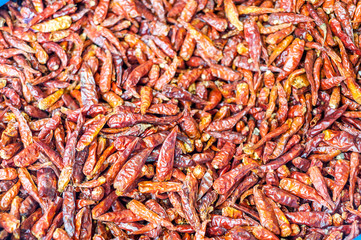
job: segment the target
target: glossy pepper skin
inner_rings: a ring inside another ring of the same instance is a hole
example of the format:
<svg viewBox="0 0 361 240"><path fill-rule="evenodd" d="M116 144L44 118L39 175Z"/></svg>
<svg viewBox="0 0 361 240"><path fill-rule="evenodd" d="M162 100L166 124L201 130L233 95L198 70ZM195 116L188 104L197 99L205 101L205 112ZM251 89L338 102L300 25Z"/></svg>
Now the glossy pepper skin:
<svg viewBox="0 0 361 240"><path fill-rule="evenodd" d="M194 239L198 240L269 239L354 239L359 233L360 178L359 174L361 130L360 44L361 2L349 0L287 0L267 1L213 0L141 1L137 0L59 1L29 0L8 2L0 12L0 239L72 239L76 240L139 239Z"/></svg>

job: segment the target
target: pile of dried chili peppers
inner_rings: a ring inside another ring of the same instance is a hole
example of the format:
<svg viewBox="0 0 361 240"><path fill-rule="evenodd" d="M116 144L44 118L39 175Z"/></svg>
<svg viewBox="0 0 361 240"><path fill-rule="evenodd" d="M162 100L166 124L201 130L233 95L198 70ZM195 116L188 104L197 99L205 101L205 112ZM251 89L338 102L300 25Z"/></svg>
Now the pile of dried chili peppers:
<svg viewBox="0 0 361 240"><path fill-rule="evenodd" d="M361 178L359 173L361 145L361 1L351 0L78 0L25 0L20 3L10 2L0 10L0 228L0 239L84 240L133 239L212 240L269 239L322 240L353 239L359 235L361 224Z"/></svg>

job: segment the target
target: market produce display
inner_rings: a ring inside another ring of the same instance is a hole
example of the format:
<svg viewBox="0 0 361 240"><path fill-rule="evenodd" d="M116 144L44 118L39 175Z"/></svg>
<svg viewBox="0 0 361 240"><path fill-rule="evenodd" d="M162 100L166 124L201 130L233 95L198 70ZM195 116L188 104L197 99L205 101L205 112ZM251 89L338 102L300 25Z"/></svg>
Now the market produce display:
<svg viewBox="0 0 361 240"><path fill-rule="evenodd" d="M161 239L166 240L243 240L261 239L350 240L359 235L361 223L361 178L359 174L361 145L361 1L348 0L70 0L26 0L19 2L8 2L0 11L0 239L85 240Z"/></svg>

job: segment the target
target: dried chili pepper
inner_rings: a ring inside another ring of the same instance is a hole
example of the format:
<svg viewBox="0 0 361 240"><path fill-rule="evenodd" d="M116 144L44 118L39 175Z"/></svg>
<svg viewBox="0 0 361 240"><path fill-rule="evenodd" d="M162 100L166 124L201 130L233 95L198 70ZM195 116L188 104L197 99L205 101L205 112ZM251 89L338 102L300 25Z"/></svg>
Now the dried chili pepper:
<svg viewBox="0 0 361 240"><path fill-rule="evenodd" d="M252 1L231 0L217 1L197 0L185 1L138 0L56 1L27 0L9 3L0 9L0 166L0 238L23 239L192 239L354 239L359 233L358 224L360 199L359 172L361 97L359 66L361 5L357 1L345 0Z"/></svg>

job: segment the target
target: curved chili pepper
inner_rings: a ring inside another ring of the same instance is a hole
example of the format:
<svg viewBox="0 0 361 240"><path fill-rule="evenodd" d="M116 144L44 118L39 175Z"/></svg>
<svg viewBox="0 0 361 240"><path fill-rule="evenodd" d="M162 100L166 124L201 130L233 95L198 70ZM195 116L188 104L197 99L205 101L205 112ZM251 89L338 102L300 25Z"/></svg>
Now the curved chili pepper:
<svg viewBox="0 0 361 240"><path fill-rule="evenodd" d="M235 153L236 149L236 145L230 142L227 142L222 148L215 156L212 161L212 166L216 169L221 169L225 167L229 162L232 158Z"/></svg>
<svg viewBox="0 0 361 240"><path fill-rule="evenodd" d="M206 50L205 54L212 59L216 60L214 61L219 61L222 57L223 55L221 51L215 47L212 41L207 37L200 32L191 25L188 23L183 23L182 21L182 25L186 28L189 33L202 48Z"/></svg>
<svg viewBox="0 0 361 240"><path fill-rule="evenodd" d="M112 115L108 115L103 117L102 117L99 121L95 123L90 127L84 133L79 139L76 146L77 150L80 151L90 144L100 131L106 123L111 116Z"/></svg>
<svg viewBox="0 0 361 240"><path fill-rule="evenodd" d="M283 155L277 159L273 161L261 166L260 168L264 171L276 170L276 169L290 161L299 156L300 156L303 150L303 147L299 144Z"/></svg>
<svg viewBox="0 0 361 240"><path fill-rule="evenodd" d="M316 190L296 180L287 178L285 178L280 181L280 186L281 188L294 194L299 197L310 200L315 201L325 206L330 209L331 209L330 205L318 194Z"/></svg>
<svg viewBox="0 0 361 240"><path fill-rule="evenodd" d="M312 166L308 169L308 173L311 179L313 185L319 193L330 205L333 209L335 207L334 203L331 200L331 198L328 192L326 183L319 168L316 166Z"/></svg>
<svg viewBox="0 0 361 240"><path fill-rule="evenodd" d="M33 143L24 149L13 158L14 164L19 167L25 167L30 165L36 161L39 155L36 151L37 151L37 145L34 143Z"/></svg>
<svg viewBox="0 0 361 240"><path fill-rule="evenodd" d="M163 89L163 93L166 94L164 95L170 98L174 98L183 100L190 101L201 104L206 104L207 102L202 99L198 97L193 95L187 91L178 87L170 85L164 85L162 89Z"/></svg>
<svg viewBox="0 0 361 240"><path fill-rule="evenodd" d="M33 141L32 134L30 129L25 118L24 117L20 112L19 110L14 107L10 105L9 106L9 107L14 114L19 124L20 135L23 143L25 147L29 146Z"/></svg>
<svg viewBox="0 0 361 240"><path fill-rule="evenodd" d="M68 138L65 149L63 160L64 166L59 177L58 185L58 189L61 193L63 191L69 182L72 174L73 172L73 167L75 160L75 148L79 133L84 123L84 118L82 114L80 114L77 124L76 128L69 138Z"/></svg>
<svg viewBox="0 0 361 240"><path fill-rule="evenodd" d="M243 25L241 21L239 21L239 13L235 5L232 0L224 0L224 4L226 16L230 22L230 23L236 27L238 31L242 31L243 29Z"/></svg>
<svg viewBox="0 0 361 240"><path fill-rule="evenodd" d="M352 38L348 35L342 31L341 23L334 18L330 20L330 25L331 29L335 35L337 35L345 45L347 48L356 53L360 55L361 51L353 42Z"/></svg>
<svg viewBox="0 0 361 240"><path fill-rule="evenodd" d="M293 195L288 192L278 188L269 185L265 185L263 188L263 190L266 196L270 198L277 203L287 206L295 208L298 208L300 200L299 198L294 195Z"/></svg>
<svg viewBox="0 0 361 240"><path fill-rule="evenodd" d="M158 180L161 181L169 180L171 176L172 172L174 159L174 155L176 139L178 129L176 126L170 133L164 141L161 149L160 150L159 157L157 162L156 175Z"/></svg>
<svg viewBox="0 0 361 240"><path fill-rule="evenodd" d="M195 202L196 200L197 185L197 181L192 173L188 174L187 175L185 181L183 184L182 189L179 193L180 193L183 210L184 215L187 220L193 228L193 229L197 230L201 228L201 226L200 219L196 210Z"/></svg>
<svg viewBox="0 0 361 240"><path fill-rule="evenodd" d="M227 229L231 229L235 227L236 226L248 226L249 224L249 222L247 220L239 218L240 219L234 219L222 216L216 215L212 215L210 225L213 226L221 227Z"/></svg>
<svg viewBox="0 0 361 240"><path fill-rule="evenodd" d="M252 234L258 239L263 239L276 240L280 239L278 237L268 230L264 228L261 226L257 226L252 228Z"/></svg>
<svg viewBox="0 0 361 240"><path fill-rule="evenodd" d="M130 159L124 164L122 168L117 175L115 180L114 183L115 188L120 192L125 192L136 179L142 168L144 164L146 159L149 155L153 149L149 148L144 150L137 155ZM125 182L124 179L128 179Z"/></svg>
<svg viewBox="0 0 361 240"><path fill-rule="evenodd" d="M282 210L277 206L275 202L274 202L270 199L266 199L269 201L273 208L273 210L276 216L280 229L280 235L283 237L287 237L292 234L292 231L291 226L288 220Z"/></svg>
<svg viewBox="0 0 361 240"><path fill-rule="evenodd" d="M345 105L335 111L319 122L312 128L309 130L308 134L312 137L323 131L323 130L329 126L340 117L342 116L347 107L347 105Z"/></svg>
<svg viewBox="0 0 361 240"><path fill-rule="evenodd" d="M329 213L319 212L294 212L290 213L285 213L286 217L292 222L298 224L303 224L312 227L321 228L326 227L332 224L332 218L330 214Z"/></svg>
<svg viewBox="0 0 361 240"><path fill-rule="evenodd" d="M127 204L127 207L135 214L152 223L157 224L159 224L158 223L167 228L173 229L174 227L171 222L170 222L159 216L159 215L148 209L140 202L136 200L133 200Z"/></svg>
<svg viewBox="0 0 361 240"><path fill-rule="evenodd" d="M280 80L284 79L288 75L296 68L300 61L303 54L305 43L305 41L298 38L296 38L287 48L289 53L286 57L284 67L283 65L283 70L284 72L279 75L277 79Z"/></svg>
<svg viewBox="0 0 361 240"><path fill-rule="evenodd" d="M258 167L258 164L252 162L248 164L240 164L235 168L223 175L218 178L214 181L213 187L219 194L223 194L229 190L236 182L244 176L250 171Z"/></svg>
<svg viewBox="0 0 361 240"><path fill-rule="evenodd" d="M280 231L276 216L271 204L270 203L266 198L262 192L262 191L258 189L258 185L253 188L253 193L256 206L260 216L260 221L262 226L274 233L278 235L280 234Z"/></svg>
<svg viewBox="0 0 361 240"><path fill-rule="evenodd" d="M333 201L337 201L336 200L341 193L341 192L347 181L349 177L350 171L350 167L349 162L348 162L344 160L338 160L335 165L335 186L333 190Z"/></svg>

